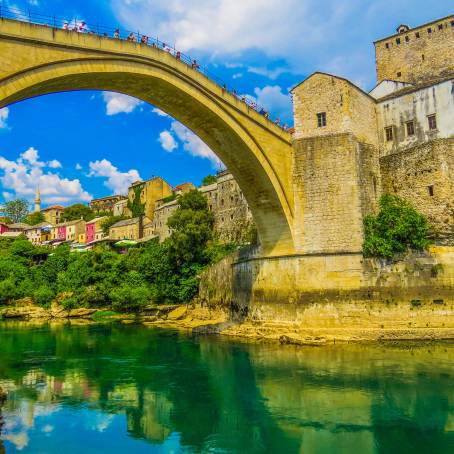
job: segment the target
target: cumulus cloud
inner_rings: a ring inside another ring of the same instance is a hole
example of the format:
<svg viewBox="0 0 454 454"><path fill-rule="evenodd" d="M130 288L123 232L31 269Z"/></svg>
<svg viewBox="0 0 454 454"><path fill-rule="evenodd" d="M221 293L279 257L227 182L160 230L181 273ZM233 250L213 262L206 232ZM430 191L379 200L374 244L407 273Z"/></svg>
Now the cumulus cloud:
<svg viewBox="0 0 454 454"><path fill-rule="evenodd" d="M393 33L399 22L403 21L413 25L435 18L449 15L452 11L451 2L432 2L429 10L426 0L376 0L372 1L356 0L326 0L322 3L318 0L194 0L184 2L180 0L112 0L113 11L123 23L131 29L150 30L165 41L175 42L178 49L189 53L193 49L204 53L209 57L220 56L225 63L238 63L238 56L245 56L249 50L257 50L266 58L276 61L285 61L293 72L307 75L315 70L334 71L352 79L365 79L370 86L374 80L374 56L371 46L372 41Z"/></svg>
<svg viewBox="0 0 454 454"><path fill-rule="evenodd" d="M174 120L171 124L170 130L166 130L161 132L159 140L162 146L165 150L170 152L176 149L181 145L183 150L193 156L202 158L209 159L215 168L222 166L222 163L216 155L202 140L189 129L179 122Z"/></svg>
<svg viewBox="0 0 454 454"><path fill-rule="evenodd" d="M279 67L274 69L270 69L263 67L248 67L248 72L256 74L261 75L268 78L268 79L275 80L281 75L289 71L285 68Z"/></svg>
<svg viewBox="0 0 454 454"><path fill-rule="evenodd" d="M7 108L3 108L1 109L0 110L0 129L5 129L8 127L7 122L9 114L9 109Z"/></svg>
<svg viewBox="0 0 454 454"><path fill-rule="evenodd" d="M126 172L122 172L107 159L103 159L88 163L90 170L88 177L99 177L106 178L104 185L117 194L126 194L128 188L132 183L141 179L141 178L137 170L131 169Z"/></svg>
<svg viewBox="0 0 454 454"><path fill-rule="evenodd" d="M106 104L106 114L109 116L115 115L121 113L130 113L134 111L143 102L136 98L123 94L111 92L103 92L103 98Z"/></svg>
<svg viewBox="0 0 454 454"><path fill-rule="evenodd" d="M62 165L59 161L54 159L48 162L48 167L54 169L61 168L62 166Z"/></svg>
<svg viewBox="0 0 454 454"><path fill-rule="evenodd" d="M65 203L81 201L89 201L92 197L88 192L84 190L79 180L75 179L71 180L49 170L54 168L51 163L55 166L56 160L46 163L39 160L39 153L35 148L30 148L20 154L17 160L11 161L0 155L0 182L3 189L3 197L8 200L15 198L24 198L30 201L34 199L36 189L39 185L43 202L47 204L58 203Z"/></svg>
<svg viewBox="0 0 454 454"><path fill-rule="evenodd" d="M78 163L76 163L75 169L79 171L82 170L82 166Z"/></svg>
<svg viewBox="0 0 454 454"><path fill-rule="evenodd" d="M170 131L166 130L161 132L158 139L163 149L168 152L171 152L178 148L178 145L174 137Z"/></svg>
<svg viewBox="0 0 454 454"><path fill-rule="evenodd" d="M258 105L264 107L265 109L283 117L289 117L291 114L291 100L288 94L283 93L281 87L277 85L273 86L266 86L262 88L257 87L253 90L256 96L256 101Z"/></svg>

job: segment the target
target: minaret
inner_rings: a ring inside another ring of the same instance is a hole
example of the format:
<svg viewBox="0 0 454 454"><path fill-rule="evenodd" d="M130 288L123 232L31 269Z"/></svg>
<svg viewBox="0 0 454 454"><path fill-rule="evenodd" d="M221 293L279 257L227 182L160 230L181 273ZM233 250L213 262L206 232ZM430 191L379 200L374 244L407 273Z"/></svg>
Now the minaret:
<svg viewBox="0 0 454 454"><path fill-rule="evenodd" d="M39 186L38 186L36 190L35 201L35 206L34 211L36 212L40 212L41 210L41 202Z"/></svg>

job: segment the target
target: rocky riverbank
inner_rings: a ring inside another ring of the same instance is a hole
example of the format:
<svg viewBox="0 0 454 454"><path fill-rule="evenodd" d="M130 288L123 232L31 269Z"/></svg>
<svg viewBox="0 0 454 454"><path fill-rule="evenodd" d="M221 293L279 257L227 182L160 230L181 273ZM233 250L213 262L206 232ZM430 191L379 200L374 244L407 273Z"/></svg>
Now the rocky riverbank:
<svg viewBox="0 0 454 454"><path fill-rule="evenodd" d="M398 328L387 328L349 326L342 328L322 327L310 328L298 323L269 322L252 320L234 321L230 319L225 311L201 306L182 306L174 305L149 307L138 313L121 314L109 311L83 308L67 310L56 304L47 309L32 305L7 307L0 312L0 317L6 320L18 320L39 323L68 321L73 324L85 324L114 321L117 323L183 330L196 335L219 335L251 341L266 342L279 342L285 344L318 346L338 342L399 341L414 341L418 340L427 341L454 339L454 328L427 327L415 328L402 327Z"/></svg>

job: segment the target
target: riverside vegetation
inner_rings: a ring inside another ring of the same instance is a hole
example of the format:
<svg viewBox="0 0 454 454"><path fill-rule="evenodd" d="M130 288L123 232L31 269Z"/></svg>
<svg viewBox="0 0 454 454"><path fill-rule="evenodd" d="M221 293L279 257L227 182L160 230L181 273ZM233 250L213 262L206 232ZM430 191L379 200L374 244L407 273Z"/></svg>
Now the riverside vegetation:
<svg viewBox="0 0 454 454"><path fill-rule="evenodd" d="M148 304L178 304L190 302L198 291L198 276L205 267L219 260L235 249L236 245L219 243L213 235L213 217L207 206L206 198L196 189L179 198L179 207L167 222L174 233L164 242L151 241L140 247L130 249L126 255L101 247L83 253L71 252L69 246L63 245L53 250L35 246L23 238L13 240L2 239L0 245L0 305L13 304L25 298L32 299L34 303L46 307L55 301L67 309L82 307L109 308L119 311L137 311Z"/></svg>

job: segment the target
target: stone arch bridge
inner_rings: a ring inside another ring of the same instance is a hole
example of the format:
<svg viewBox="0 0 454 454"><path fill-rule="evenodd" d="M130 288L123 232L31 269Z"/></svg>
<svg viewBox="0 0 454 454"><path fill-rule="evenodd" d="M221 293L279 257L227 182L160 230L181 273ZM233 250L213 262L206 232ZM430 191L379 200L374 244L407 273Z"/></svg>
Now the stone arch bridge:
<svg viewBox="0 0 454 454"><path fill-rule="evenodd" d="M164 51L150 46L88 34L84 34L1 18L0 23L0 108L39 95L72 90L104 90L128 94L156 106L171 115L192 130L219 156L235 177L248 202L257 225L264 256L287 255L295 252L293 233L294 227L294 201L291 175L292 171L293 153L290 135L269 121L201 73Z"/></svg>

